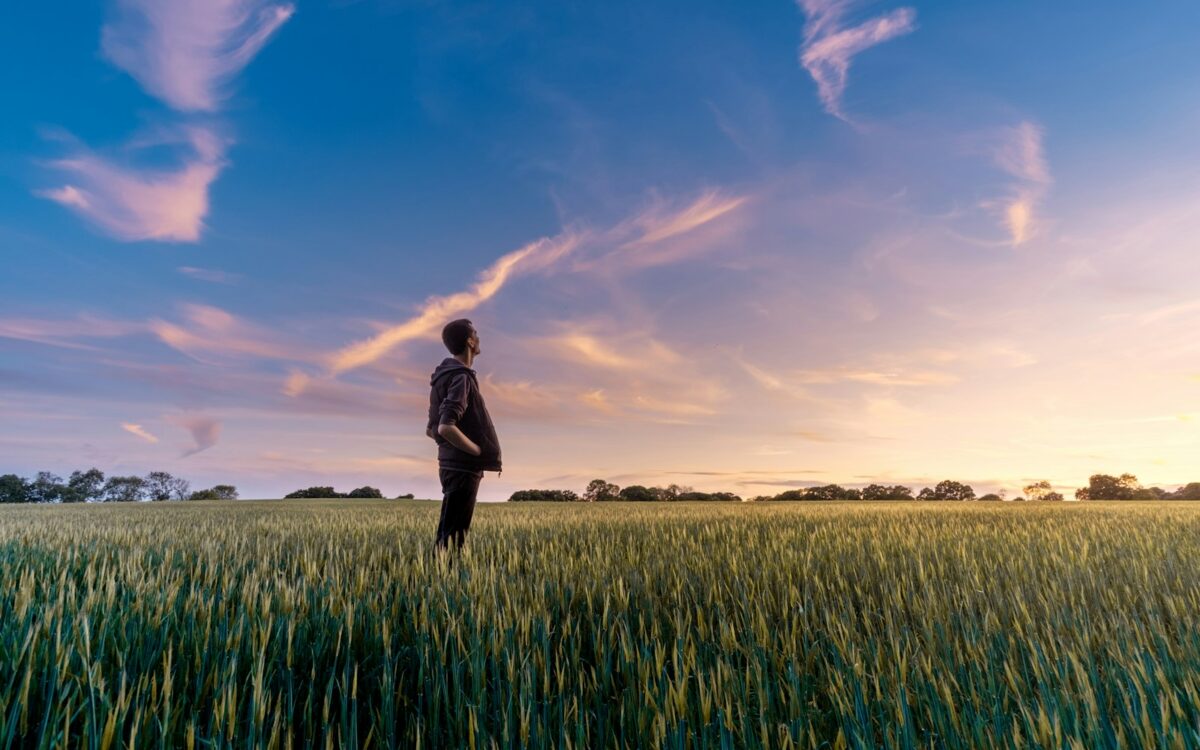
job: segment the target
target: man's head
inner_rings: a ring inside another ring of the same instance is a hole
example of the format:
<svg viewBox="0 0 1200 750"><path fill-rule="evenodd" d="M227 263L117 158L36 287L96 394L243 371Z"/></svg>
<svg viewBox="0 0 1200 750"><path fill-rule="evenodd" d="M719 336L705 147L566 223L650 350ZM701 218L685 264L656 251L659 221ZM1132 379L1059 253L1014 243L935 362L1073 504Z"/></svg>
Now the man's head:
<svg viewBox="0 0 1200 750"><path fill-rule="evenodd" d="M480 352L478 333L469 319L459 319L450 322L443 328L442 335L443 342L451 354L457 357L468 352L473 356L478 356Z"/></svg>

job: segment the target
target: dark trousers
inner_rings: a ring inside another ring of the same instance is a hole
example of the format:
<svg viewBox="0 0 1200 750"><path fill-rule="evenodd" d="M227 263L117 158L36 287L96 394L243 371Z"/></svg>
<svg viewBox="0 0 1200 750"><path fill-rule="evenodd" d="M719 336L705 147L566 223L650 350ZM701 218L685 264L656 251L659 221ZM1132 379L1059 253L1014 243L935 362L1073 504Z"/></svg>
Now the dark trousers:
<svg viewBox="0 0 1200 750"><path fill-rule="evenodd" d="M482 472L459 471L441 468L439 472L443 493L440 519L436 536L435 549L446 549L450 541L454 541L457 548L461 548L463 544L472 519Z"/></svg>

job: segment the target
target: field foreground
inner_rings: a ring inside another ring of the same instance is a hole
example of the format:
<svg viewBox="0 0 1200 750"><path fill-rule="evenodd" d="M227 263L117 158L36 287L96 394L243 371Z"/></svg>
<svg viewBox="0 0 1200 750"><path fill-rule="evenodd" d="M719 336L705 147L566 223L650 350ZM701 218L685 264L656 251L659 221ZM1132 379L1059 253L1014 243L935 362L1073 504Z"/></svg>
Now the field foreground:
<svg viewBox="0 0 1200 750"><path fill-rule="evenodd" d="M112 506L0 507L0 746L166 747L850 747L1027 748L1200 747L1200 504L533 504L480 505L464 555L452 565L429 558L439 503L343 500L141 504Z"/></svg>

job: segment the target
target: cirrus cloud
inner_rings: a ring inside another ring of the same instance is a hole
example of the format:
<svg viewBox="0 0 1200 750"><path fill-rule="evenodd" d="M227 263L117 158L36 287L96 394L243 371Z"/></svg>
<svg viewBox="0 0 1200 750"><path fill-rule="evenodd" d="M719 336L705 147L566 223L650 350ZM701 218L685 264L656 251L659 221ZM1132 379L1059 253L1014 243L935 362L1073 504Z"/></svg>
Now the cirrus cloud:
<svg viewBox="0 0 1200 750"><path fill-rule="evenodd" d="M796 0L807 17L804 30L804 41L800 56L801 63L817 84L819 96L827 113L846 121L850 121L842 109L842 97L847 84L849 67L854 56L885 41L910 33L915 29L916 10L905 7L849 27L844 25L844 18L852 3L848 0Z"/></svg>
<svg viewBox="0 0 1200 750"><path fill-rule="evenodd" d="M265 3L257 0L120 0L115 18L104 27L102 46L105 57L135 78L148 93L162 100L174 109L187 112L213 112L227 95L228 84L258 53L274 33L294 12L293 5Z"/></svg>
<svg viewBox="0 0 1200 750"><path fill-rule="evenodd" d="M211 130L197 126L161 136L152 142L137 144L130 156L144 148L167 145L181 152L180 164L170 168L136 166L83 149L74 156L50 162L51 166L68 174L70 180L60 187L38 191L38 195L67 207L118 239L126 241L156 240L193 243L199 239L209 207L208 188L223 170L225 142Z"/></svg>

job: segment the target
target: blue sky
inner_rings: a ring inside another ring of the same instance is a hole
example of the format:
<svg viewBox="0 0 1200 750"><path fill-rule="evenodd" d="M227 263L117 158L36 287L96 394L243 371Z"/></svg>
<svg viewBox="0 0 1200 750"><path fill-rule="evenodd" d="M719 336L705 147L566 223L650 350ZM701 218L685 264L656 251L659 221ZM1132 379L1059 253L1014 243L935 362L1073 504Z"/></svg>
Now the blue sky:
<svg viewBox="0 0 1200 750"><path fill-rule="evenodd" d="M0 119L0 412L5 471L173 471L201 483L232 480L246 495L273 496L310 483L436 493L432 445L421 435L427 374L442 356L436 333L446 318L471 316L485 339L478 368L504 442L507 471L484 485L487 500L534 485L579 489L592 477L758 494L804 484L961 480L1014 494L1029 480L1078 487L1091 472L1131 472L1165 487L1192 480L1200 370L1191 334L1200 304L1189 287L1196 270L1198 67L1190 34L1200 15L1194 3L951 3L850 2L702 3L199 2L126 0L61 9L34 3L5 9L0 34L6 117Z"/></svg>

